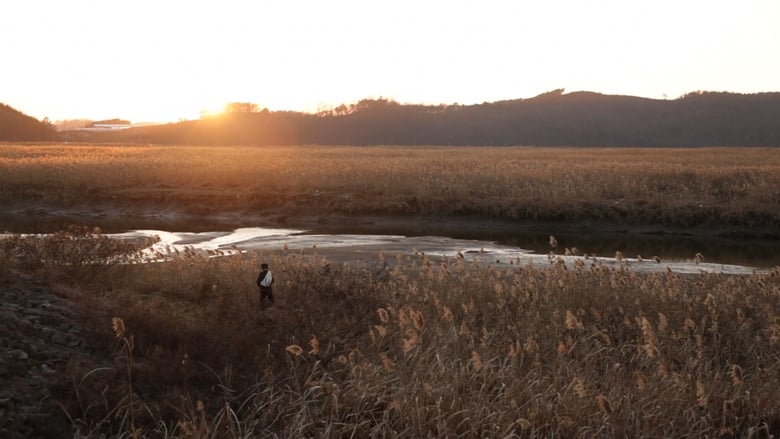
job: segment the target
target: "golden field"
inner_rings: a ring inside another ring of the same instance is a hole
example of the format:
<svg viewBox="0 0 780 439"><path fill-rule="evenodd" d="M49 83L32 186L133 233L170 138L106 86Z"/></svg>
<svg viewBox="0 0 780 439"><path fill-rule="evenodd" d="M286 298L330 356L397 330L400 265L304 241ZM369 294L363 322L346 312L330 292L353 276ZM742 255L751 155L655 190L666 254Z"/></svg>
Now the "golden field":
<svg viewBox="0 0 780 439"><path fill-rule="evenodd" d="M163 264L93 264L94 258L129 251L128 247L80 229L38 240L15 236L0 240L0 274L6 282L22 271L45 280L78 308L84 324L96 331L89 346L114 359L91 364L75 358L56 373L66 383L58 406L67 413L77 437L524 437L770 437L780 430L780 313L780 269L746 276L712 274L684 275L666 272L639 275L624 266L609 267L584 257L566 265L557 261L545 269L519 265L487 266L465 257L435 261L421 253L335 265L317 253L279 250L213 259L192 252ZM254 283L260 261L270 262L276 278L274 307L261 308Z"/></svg>
<svg viewBox="0 0 780 439"><path fill-rule="evenodd" d="M20 145L0 144L0 202L15 206L79 207L83 206L164 207L199 214L222 212L283 212L287 214L468 215L517 220L572 221L589 220L635 224L660 224L683 227L706 226L777 227L780 223L780 150L768 148L711 148L677 149L650 148L416 147L282 147L276 148L131 146Z"/></svg>
<svg viewBox="0 0 780 439"><path fill-rule="evenodd" d="M579 257L565 263L553 256L547 269L513 264L487 264L465 257L434 259L418 253L333 264L324 252L275 249L216 259L188 252L162 264L122 264L121 255L134 251L133 244L114 241L88 228L75 228L42 238L10 234L0 240L0 289L24 275L38 279L74 305L91 336L88 350L105 354L105 362L75 359L55 371L60 386L58 404L71 424L66 436L191 438L223 437L774 437L780 426L780 268L744 275L655 273L638 275L627 264L605 265L595 258ZM217 148L39 145L1 145L0 154L0 198L6 206L76 206L173 207L193 213L236 212L457 215L463 214L514 219L579 219L692 226L776 227L780 213L780 155L773 149L386 148ZM260 307L255 282L260 261L269 262L276 276L274 307Z"/></svg>

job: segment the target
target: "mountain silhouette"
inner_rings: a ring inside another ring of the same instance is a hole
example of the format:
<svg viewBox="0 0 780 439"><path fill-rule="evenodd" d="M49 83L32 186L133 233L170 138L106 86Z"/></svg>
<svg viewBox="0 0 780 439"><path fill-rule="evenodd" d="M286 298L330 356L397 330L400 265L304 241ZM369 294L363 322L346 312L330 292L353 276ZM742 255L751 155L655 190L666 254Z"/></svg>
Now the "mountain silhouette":
<svg viewBox="0 0 780 439"><path fill-rule="evenodd" d="M385 99L366 99L348 106L344 105L316 114L293 112L256 111L257 105L235 105L234 108L251 108L253 111L236 111L199 120L133 128L116 132L64 132L62 140L197 145L447 145L636 146L688 147L701 146L780 146L780 92L742 94L722 92L694 92L672 100L663 100L585 92L564 93L562 88L530 98L469 105L409 105Z"/></svg>
<svg viewBox="0 0 780 439"><path fill-rule="evenodd" d="M55 139L56 135L54 127L46 121L39 121L18 111L7 105L0 103L0 141L50 141Z"/></svg>

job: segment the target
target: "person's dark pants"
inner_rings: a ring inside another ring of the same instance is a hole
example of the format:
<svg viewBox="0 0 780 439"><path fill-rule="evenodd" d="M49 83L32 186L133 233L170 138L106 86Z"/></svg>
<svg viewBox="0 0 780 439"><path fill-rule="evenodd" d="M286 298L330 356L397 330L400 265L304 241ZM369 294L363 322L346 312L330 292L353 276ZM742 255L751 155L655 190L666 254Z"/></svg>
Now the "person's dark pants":
<svg viewBox="0 0 780 439"><path fill-rule="evenodd" d="M271 287L260 287L260 303L263 304L266 299L272 304L274 303L273 292Z"/></svg>

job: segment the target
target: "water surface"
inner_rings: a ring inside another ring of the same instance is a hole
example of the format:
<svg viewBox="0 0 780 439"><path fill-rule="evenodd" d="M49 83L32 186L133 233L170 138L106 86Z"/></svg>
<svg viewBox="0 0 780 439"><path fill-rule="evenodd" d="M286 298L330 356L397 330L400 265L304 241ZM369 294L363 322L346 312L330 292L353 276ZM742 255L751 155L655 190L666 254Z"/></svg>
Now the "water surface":
<svg viewBox="0 0 780 439"><path fill-rule="evenodd" d="M313 246L317 240L323 246L345 245L361 239L377 243L405 238L408 245L416 244L411 238L437 237L463 241L473 241L478 249L487 246L500 246L517 249L525 254L547 255L551 251L561 255L568 249L576 249L579 254L596 256L602 258L612 258L620 251L625 258L650 259L656 256L666 262L689 262L699 253L707 263L766 268L780 266L780 240L759 238L741 239L693 233L668 233L661 229L650 229L641 231L615 230L594 230L588 226L553 224L523 224L504 221L489 221L474 219L443 220L431 219L356 219L346 221L302 221L285 224L286 230L294 232L295 238L286 245ZM73 223L99 227L106 233L122 233L134 230L152 230L177 234L181 245L187 245L189 240L208 242L212 249L228 247L235 242L249 243L237 230L249 230L254 228L279 229L278 225L259 219L214 216L206 218L180 215L163 212L119 215L96 215L92 213L54 213L42 210L37 211L17 212L0 214L0 231L19 233L49 233L66 228ZM551 248L548 240L551 235L556 237L557 247ZM213 235L214 240L203 239Z"/></svg>

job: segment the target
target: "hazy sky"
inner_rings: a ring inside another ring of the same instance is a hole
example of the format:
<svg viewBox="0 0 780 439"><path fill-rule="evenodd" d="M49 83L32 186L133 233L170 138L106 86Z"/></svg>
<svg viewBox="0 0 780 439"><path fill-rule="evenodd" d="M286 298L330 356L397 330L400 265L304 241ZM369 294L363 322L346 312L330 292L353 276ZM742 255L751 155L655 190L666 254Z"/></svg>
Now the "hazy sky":
<svg viewBox="0 0 780 439"><path fill-rule="evenodd" d="M403 103L472 103L529 97L557 88L670 99L695 90L743 92L780 91L780 0L537 0L533 1L319 0L278 1L242 0L3 0L0 6L0 101L39 119L124 118L134 122L196 119L203 109L215 110L230 101L253 102L273 110L311 111L367 98L389 97Z"/></svg>

